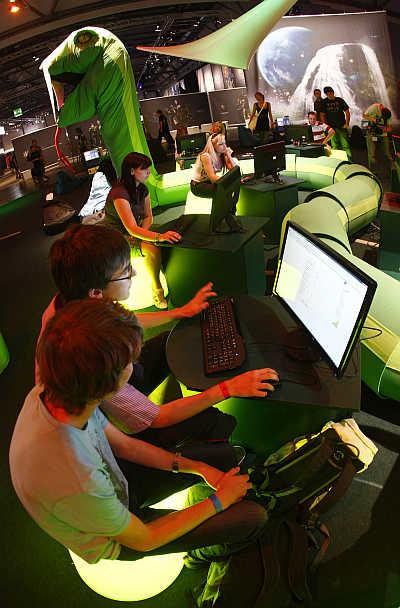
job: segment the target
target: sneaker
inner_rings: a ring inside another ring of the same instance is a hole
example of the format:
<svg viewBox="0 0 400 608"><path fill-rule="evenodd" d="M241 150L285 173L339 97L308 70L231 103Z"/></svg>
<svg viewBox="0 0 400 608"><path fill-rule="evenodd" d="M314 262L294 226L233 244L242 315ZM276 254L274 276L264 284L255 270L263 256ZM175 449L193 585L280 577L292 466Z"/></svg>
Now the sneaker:
<svg viewBox="0 0 400 608"><path fill-rule="evenodd" d="M166 309L168 308L168 304L165 298L164 293L162 288L157 289L153 290L153 302L155 306L159 309Z"/></svg>

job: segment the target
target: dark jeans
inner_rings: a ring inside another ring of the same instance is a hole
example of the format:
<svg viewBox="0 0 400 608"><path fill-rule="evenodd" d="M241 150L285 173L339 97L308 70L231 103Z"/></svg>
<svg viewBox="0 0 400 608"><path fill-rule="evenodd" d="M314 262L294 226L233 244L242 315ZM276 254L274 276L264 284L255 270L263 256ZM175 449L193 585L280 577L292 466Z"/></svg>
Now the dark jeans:
<svg viewBox="0 0 400 608"><path fill-rule="evenodd" d="M164 132L159 132L158 139L161 144L163 137L167 142L169 148L175 147L174 146L174 140L169 131L162 131Z"/></svg>
<svg viewBox="0 0 400 608"><path fill-rule="evenodd" d="M205 181L197 182L192 180L190 185L191 191L194 195L199 197L206 198L212 198L215 191L215 184L210 181Z"/></svg>
<svg viewBox="0 0 400 608"><path fill-rule="evenodd" d="M267 511L259 504L250 500L243 500L220 513L216 514L205 522L181 537L161 547L145 553L122 547L119 560L135 560L146 556L190 551L193 556L201 559L212 560L216 558L228 556L245 548L255 541L262 532L268 520ZM215 491L205 484L201 483L194 486L189 490L188 505L195 504ZM135 511L142 521L148 522L168 513L164 510L149 509ZM180 485L182 475L170 473L176 480L176 486ZM198 480L198 477L184 475L186 477Z"/></svg>
<svg viewBox="0 0 400 608"><path fill-rule="evenodd" d="M145 395L149 395L169 374L169 370L166 357L166 344L169 332L164 332L148 340L144 343L141 352L140 357L138 362L134 364L134 371L128 382Z"/></svg>

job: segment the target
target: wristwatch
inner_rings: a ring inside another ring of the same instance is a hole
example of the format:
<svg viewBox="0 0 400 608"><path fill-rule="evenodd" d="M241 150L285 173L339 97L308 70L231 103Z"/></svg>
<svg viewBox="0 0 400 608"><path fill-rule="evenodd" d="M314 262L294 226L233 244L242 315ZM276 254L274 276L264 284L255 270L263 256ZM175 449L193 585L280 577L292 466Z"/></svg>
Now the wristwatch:
<svg viewBox="0 0 400 608"><path fill-rule="evenodd" d="M178 459L181 455L181 453L180 452L176 452L174 455L174 456L171 468L172 473L174 473L176 474L180 472Z"/></svg>

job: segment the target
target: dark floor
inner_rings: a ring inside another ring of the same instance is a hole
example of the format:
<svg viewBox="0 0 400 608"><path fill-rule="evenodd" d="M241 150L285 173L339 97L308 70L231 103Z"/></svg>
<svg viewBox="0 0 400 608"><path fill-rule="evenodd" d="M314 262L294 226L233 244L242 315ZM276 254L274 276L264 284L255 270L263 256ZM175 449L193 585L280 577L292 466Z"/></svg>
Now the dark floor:
<svg viewBox="0 0 400 608"><path fill-rule="evenodd" d="M34 347L40 324L41 313L54 293L47 263L48 250L55 237L46 236L42 231L41 201L27 198L15 203L1 204L15 197L16 191L8 186L0 190L0 242L2 277L0 308L0 328L11 352L11 363L0 377L3 416L1 454L3 536L2 540L0 588L1 605L5 607L32 608L86 608L112 606L113 602L97 595L87 588L76 573L66 550L48 537L35 525L18 502L10 483L7 460L9 443L15 421L24 398L32 386ZM399 482L400 478L400 410L397 402L380 400L364 387L362 393L362 412L356 416L364 431L379 446L379 452L370 469L355 480L345 498L326 518L332 534L332 544L314 582L315 606L319 608L400 608L400 528L399 524L400 504ZM136 604L141 607L179 608L187 606L187 591L201 579L201 573L184 569L173 586L157 597ZM68 201L78 209L85 203L88 185L68 196ZM355 243L356 254L373 260L374 249ZM379 230L367 231L368 240L379 239ZM29 182L22 187L29 193L35 189ZM275 251L267 255L272 268Z"/></svg>

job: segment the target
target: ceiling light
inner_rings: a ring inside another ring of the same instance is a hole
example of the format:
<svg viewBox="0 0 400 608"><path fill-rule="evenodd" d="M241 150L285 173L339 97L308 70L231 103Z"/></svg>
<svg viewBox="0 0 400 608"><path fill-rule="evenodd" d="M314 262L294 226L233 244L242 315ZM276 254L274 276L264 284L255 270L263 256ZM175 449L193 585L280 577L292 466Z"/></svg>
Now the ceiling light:
<svg viewBox="0 0 400 608"><path fill-rule="evenodd" d="M9 0L9 11L11 14L15 14L19 12L21 10L22 6L21 2L20 2L17 0Z"/></svg>

